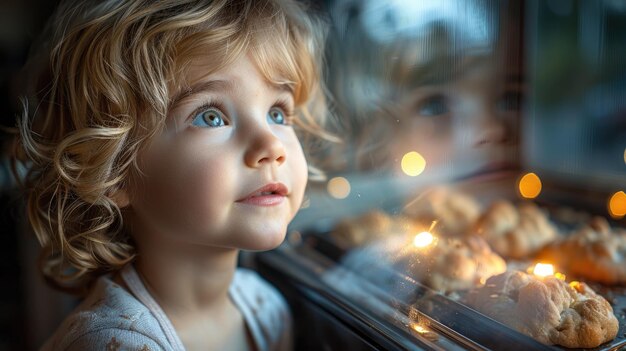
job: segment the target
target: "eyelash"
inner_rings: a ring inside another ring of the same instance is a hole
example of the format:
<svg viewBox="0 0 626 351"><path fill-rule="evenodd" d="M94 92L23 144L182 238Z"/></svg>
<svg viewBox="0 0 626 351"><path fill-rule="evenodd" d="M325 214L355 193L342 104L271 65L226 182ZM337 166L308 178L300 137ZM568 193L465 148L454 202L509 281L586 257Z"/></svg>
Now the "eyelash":
<svg viewBox="0 0 626 351"><path fill-rule="evenodd" d="M220 110L220 111L224 112L224 108L223 103L217 100L210 100L197 108L192 112L188 118L188 121L193 121L196 116L200 113L211 108L215 108ZM271 106L280 108L283 112L285 116L285 125L292 125L295 115L294 111L290 107L289 103L283 99L279 99ZM226 118L225 123L230 123L227 118ZM226 114L223 116L227 117Z"/></svg>
<svg viewBox="0 0 626 351"><path fill-rule="evenodd" d="M295 118L295 114L293 110L290 106L287 101L280 99L279 99L271 106L273 107L277 107L281 109L283 111L285 119L285 125L292 125Z"/></svg>
<svg viewBox="0 0 626 351"><path fill-rule="evenodd" d="M219 110L223 112L224 111L224 107L222 103L218 101L214 100L210 100L197 108L192 112L188 118L188 121L191 123L198 114L209 109L214 108ZM227 120L225 120L225 123L230 122Z"/></svg>

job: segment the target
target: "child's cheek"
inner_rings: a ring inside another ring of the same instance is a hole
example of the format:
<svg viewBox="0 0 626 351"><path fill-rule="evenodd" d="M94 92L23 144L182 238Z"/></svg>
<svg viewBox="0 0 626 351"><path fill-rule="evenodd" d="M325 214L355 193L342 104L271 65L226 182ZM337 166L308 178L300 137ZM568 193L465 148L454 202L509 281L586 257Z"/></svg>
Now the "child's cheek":
<svg viewBox="0 0 626 351"><path fill-rule="evenodd" d="M296 137L295 141L287 145L288 154L288 158L291 159L290 170L292 185L293 209L292 218L301 206L308 178L308 165L306 160L300 143Z"/></svg>
<svg viewBox="0 0 626 351"><path fill-rule="evenodd" d="M229 164L229 153L216 145L199 145L195 143L192 136L191 140L176 142L154 149L147 161L147 168L146 177L143 181L144 185L144 197L143 205L147 209L146 213L147 219L158 223L169 232L186 233L201 233L214 228L209 228L212 223L221 223L220 219L224 217L229 202L237 195L232 192L237 188L234 183L237 178Z"/></svg>

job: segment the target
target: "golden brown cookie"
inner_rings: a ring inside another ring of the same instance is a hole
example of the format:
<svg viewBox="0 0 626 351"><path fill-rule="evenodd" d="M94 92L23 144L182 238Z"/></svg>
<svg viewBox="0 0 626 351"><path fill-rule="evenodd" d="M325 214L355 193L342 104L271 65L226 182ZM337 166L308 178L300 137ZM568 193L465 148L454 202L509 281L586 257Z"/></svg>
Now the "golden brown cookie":
<svg viewBox="0 0 626 351"><path fill-rule="evenodd" d="M404 211L405 214L428 225L433 221L437 221L436 228L437 233L455 236L459 236L466 232L470 225L476 221L480 214L480 205L472 198L462 193L454 191L445 187L437 187L426 191L421 195L413 199L405 206Z"/></svg>
<svg viewBox="0 0 626 351"><path fill-rule="evenodd" d="M537 259L554 264L565 273L607 284L626 284L626 229L612 229L606 219L599 217L595 217L589 223L565 238L557 241L543 248L537 255Z"/></svg>
<svg viewBox="0 0 626 351"><path fill-rule="evenodd" d="M601 296L597 294L584 283L577 282L567 283L552 276L542 278L519 271L509 271L488 279L486 285L468 294L468 305L498 321L545 344L556 344L571 348L588 348L595 347L615 338L620 327L610 304Z"/></svg>
<svg viewBox="0 0 626 351"><path fill-rule="evenodd" d="M440 292L449 292L457 290L466 290L482 285L490 276L504 272L506 268L506 262L498 255L492 251L487 243L481 237L453 238L441 237L428 246L419 248L409 242L399 255L404 270L415 280Z"/></svg>
<svg viewBox="0 0 626 351"><path fill-rule="evenodd" d="M505 257L520 259L533 254L546 244L558 238L557 230L544 213L535 205L531 203L524 203L517 207L507 201L501 200L493 203L479 219L468 233L481 236L489 243L494 251Z"/></svg>
<svg viewBox="0 0 626 351"><path fill-rule="evenodd" d="M405 217L399 216L391 216L379 210L374 210L358 216L344 219L338 222L331 233L332 237L338 245L343 248L350 248L363 245L377 239L383 238L390 235L404 235L408 233L416 232L417 230L413 221Z"/></svg>

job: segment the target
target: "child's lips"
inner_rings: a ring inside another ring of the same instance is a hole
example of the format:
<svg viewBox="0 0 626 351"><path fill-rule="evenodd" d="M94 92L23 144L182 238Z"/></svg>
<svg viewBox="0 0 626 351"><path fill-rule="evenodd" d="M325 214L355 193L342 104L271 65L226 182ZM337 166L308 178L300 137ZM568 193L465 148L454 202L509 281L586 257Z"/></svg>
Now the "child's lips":
<svg viewBox="0 0 626 351"><path fill-rule="evenodd" d="M485 165L479 169L471 173L461 177L456 180L471 180L475 181L484 180L490 180L499 178L503 177L507 177L520 171L519 167L517 164L506 162L494 162Z"/></svg>
<svg viewBox="0 0 626 351"><path fill-rule="evenodd" d="M236 201L236 202L246 204L261 206L272 206L277 205L283 202L285 198L288 194L288 189L284 184L280 183L271 183L257 189L246 196Z"/></svg>

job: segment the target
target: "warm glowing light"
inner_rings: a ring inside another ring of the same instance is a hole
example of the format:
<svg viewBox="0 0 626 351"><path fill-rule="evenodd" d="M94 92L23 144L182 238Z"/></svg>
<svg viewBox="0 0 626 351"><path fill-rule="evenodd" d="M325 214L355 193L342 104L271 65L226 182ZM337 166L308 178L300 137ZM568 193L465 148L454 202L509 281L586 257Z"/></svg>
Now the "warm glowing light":
<svg viewBox="0 0 626 351"><path fill-rule="evenodd" d="M434 240L434 238L432 234L428 232L421 232L414 237L413 244L417 247L425 247L431 244Z"/></svg>
<svg viewBox="0 0 626 351"><path fill-rule="evenodd" d="M543 277L553 275L554 273L554 267L550 264L537 263L534 268L533 270L533 274Z"/></svg>
<svg viewBox="0 0 626 351"><path fill-rule="evenodd" d="M569 283L570 286L575 289L579 291L583 290L582 289L582 284L578 281L573 281Z"/></svg>
<svg viewBox="0 0 626 351"><path fill-rule="evenodd" d="M553 274L555 275L554 276L558 279L564 281L565 281L566 277L566 275L558 272Z"/></svg>
<svg viewBox="0 0 626 351"><path fill-rule="evenodd" d="M437 341L439 338L438 334L437 334L428 328L418 323L411 323L411 325L412 329L416 331L420 336L428 340L433 341Z"/></svg>
<svg viewBox="0 0 626 351"><path fill-rule="evenodd" d="M608 205L609 213L613 218L618 219L622 218L622 217L626 216L626 193L623 191L618 191L612 195L609 201Z"/></svg>
<svg viewBox="0 0 626 351"><path fill-rule="evenodd" d="M343 199L347 197L350 193L351 189L349 181L345 178L341 177L337 177L330 179L327 185L327 190L330 195L334 198L339 199Z"/></svg>
<svg viewBox="0 0 626 351"><path fill-rule="evenodd" d="M429 332L426 328L418 324L414 324L413 327L414 330L421 334L424 334Z"/></svg>
<svg viewBox="0 0 626 351"><path fill-rule="evenodd" d="M426 162L423 156L417 152L413 151L406 154L402 157L401 164L402 171L407 175L412 176L417 176L423 172L426 166Z"/></svg>
<svg viewBox="0 0 626 351"><path fill-rule="evenodd" d="M626 148L624 151L624 161L626 164Z"/></svg>
<svg viewBox="0 0 626 351"><path fill-rule="evenodd" d="M518 184L519 192L522 197L530 199L536 198L540 193L542 189L542 184L540 178L534 173L527 173L519 180Z"/></svg>

